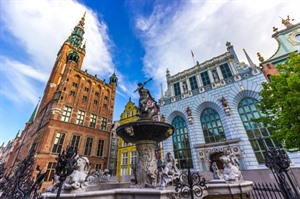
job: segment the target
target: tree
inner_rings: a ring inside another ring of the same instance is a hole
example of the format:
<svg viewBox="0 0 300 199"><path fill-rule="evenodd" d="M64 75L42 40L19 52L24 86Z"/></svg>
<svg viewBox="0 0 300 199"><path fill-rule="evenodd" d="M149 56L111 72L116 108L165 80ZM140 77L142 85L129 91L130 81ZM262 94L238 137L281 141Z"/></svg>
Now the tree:
<svg viewBox="0 0 300 199"><path fill-rule="evenodd" d="M263 83L263 88L260 93L262 98L258 106L264 115L264 116L256 120L264 123L264 125L271 126L275 128L272 134L272 138L279 143L280 143L289 151L300 151L300 54L296 53L291 53L285 63L280 64L276 67L280 73L277 75L271 76L271 81L268 83Z"/></svg>

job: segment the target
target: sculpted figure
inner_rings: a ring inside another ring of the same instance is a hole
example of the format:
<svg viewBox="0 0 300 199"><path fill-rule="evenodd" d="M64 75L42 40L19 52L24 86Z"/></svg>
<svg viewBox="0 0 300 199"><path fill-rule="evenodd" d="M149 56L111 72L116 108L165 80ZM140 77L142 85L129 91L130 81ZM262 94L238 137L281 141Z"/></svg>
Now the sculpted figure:
<svg viewBox="0 0 300 199"><path fill-rule="evenodd" d="M89 170L89 161L87 157L77 157L76 166L76 170L74 170L72 174L66 178L63 185L63 189L68 190L73 189L86 188L87 186L87 177ZM58 175L54 175L54 181L53 185L49 186L46 190L48 192L53 192L58 188L60 183Z"/></svg>
<svg viewBox="0 0 300 199"><path fill-rule="evenodd" d="M68 177L64 185L64 189L73 189L86 188L87 186L87 184L86 179L88 174L89 168L89 161L87 157L78 157L77 162L77 167L75 171Z"/></svg>
<svg viewBox="0 0 300 199"><path fill-rule="evenodd" d="M211 169L212 167L213 177L215 179L223 179L223 177L215 161L214 163L213 161L212 165Z"/></svg>
<svg viewBox="0 0 300 199"><path fill-rule="evenodd" d="M228 103L225 97L222 97L221 101L224 108L228 107Z"/></svg>
<svg viewBox="0 0 300 199"><path fill-rule="evenodd" d="M176 165L177 165L177 160L174 158L173 157L170 152L168 152L165 157L165 164L162 168L158 173L160 180L160 185L164 187L174 180L179 177L180 173Z"/></svg>
<svg viewBox="0 0 300 199"><path fill-rule="evenodd" d="M238 167L233 164L230 157L225 155L224 155L220 157L220 160L223 162L224 166L223 174L224 176L224 180L229 181L237 181L242 179L242 175L241 172Z"/></svg>
<svg viewBox="0 0 300 199"><path fill-rule="evenodd" d="M138 83L138 87L134 92L138 91L140 96L139 101L139 116L142 118L151 119L155 116L157 116L159 111L159 107L157 103L153 98L151 95L149 90L145 88L144 87L145 84L151 80L153 79L151 77L150 79L143 83Z"/></svg>

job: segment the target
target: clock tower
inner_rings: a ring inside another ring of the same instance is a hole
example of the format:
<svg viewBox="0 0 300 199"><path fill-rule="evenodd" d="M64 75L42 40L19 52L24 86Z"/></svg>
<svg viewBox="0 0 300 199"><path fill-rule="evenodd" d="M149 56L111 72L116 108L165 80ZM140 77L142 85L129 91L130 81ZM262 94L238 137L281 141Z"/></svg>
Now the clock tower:
<svg viewBox="0 0 300 199"><path fill-rule="evenodd" d="M296 52L300 53L300 23L296 23L296 24L293 23L294 19L291 19L288 15L286 19L282 19L282 24L286 27L282 30L278 30L278 28L274 27L273 28L274 35L273 33L272 37L277 40L278 46L278 47L275 53L271 57L266 60L258 53L257 52L258 56L262 70L268 82L269 80L270 82L270 75L273 75L278 73L276 66L277 64L284 63L288 56L291 52Z"/></svg>
<svg viewBox="0 0 300 199"><path fill-rule="evenodd" d="M45 180L42 186L42 191L47 187L51 185L55 171L56 163L56 158L67 146L71 146L77 150L78 155L88 157L92 169L108 169L109 148L110 132L113 114L117 83L118 79L115 73L112 74L108 82L101 80L95 75L91 75L86 70L82 71L82 66L86 51L86 45L83 41L85 18L85 13L77 25L74 28L71 34L62 45L59 51L47 83L44 92L39 108L35 112L34 117L26 125L19 139L18 147L12 155L14 161L8 164L5 172L8 174L12 172L19 161L25 158L31 148L36 148L36 162L34 168L38 165L46 172Z"/></svg>

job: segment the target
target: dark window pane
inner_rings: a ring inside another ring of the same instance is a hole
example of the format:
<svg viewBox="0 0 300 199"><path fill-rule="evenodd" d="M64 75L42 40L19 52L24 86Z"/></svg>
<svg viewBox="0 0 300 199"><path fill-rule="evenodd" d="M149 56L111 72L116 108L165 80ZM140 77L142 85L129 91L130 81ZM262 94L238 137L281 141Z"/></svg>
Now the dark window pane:
<svg viewBox="0 0 300 199"><path fill-rule="evenodd" d="M190 147L188 134L185 120L182 118L178 116L173 119L172 124L175 127L175 131L172 137L173 142L174 154L176 159L178 159L180 169L188 168L186 167L188 166L192 168L193 166L193 164L187 165L187 160L191 158L190 153Z"/></svg>

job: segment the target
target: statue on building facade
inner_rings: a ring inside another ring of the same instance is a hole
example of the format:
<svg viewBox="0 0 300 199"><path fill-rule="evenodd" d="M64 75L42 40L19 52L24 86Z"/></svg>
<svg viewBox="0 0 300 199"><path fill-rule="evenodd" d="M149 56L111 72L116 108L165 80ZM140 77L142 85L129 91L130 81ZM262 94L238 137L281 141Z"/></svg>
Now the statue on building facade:
<svg viewBox="0 0 300 199"><path fill-rule="evenodd" d="M233 159L228 155L224 155L220 157L220 159L223 163L224 166L223 175L224 180L228 182L235 182L241 180L242 180L242 176L241 172L235 162L233 162Z"/></svg>

